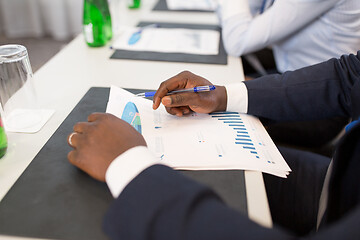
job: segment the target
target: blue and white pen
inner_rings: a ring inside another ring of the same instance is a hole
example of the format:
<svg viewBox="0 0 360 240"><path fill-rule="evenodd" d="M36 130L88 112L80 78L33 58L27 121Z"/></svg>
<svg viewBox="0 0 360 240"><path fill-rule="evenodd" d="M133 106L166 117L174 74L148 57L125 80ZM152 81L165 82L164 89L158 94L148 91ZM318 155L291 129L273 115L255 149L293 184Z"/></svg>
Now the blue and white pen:
<svg viewBox="0 0 360 240"><path fill-rule="evenodd" d="M216 89L216 87L212 85L208 86L198 86L193 88L189 88L177 90L172 91L168 92L167 96L168 95L174 94L176 93L189 92L193 92L195 93L200 92L204 92L211 91ZM152 97L155 95L156 91L152 91L154 92L148 92L136 94L135 96L140 97Z"/></svg>
<svg viewBox="0 0 360 240"><path fill-rule="evenodd" d="M129 46L130 45L133 45L138 42L141 37L141 33L146 29L151 28L156 28L160 26L157 24L152 24L142 27L137 31L132 34L128 41Z"/></svg>

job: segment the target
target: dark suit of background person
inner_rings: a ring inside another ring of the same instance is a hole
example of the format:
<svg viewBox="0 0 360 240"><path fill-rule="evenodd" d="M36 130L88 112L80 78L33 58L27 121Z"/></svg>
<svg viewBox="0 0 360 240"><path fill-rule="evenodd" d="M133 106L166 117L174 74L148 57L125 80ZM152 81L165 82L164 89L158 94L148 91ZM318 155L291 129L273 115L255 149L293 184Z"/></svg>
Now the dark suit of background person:
<svg viewBox="0 0 360 240"><path fill-rule="evenodd" d="M197 239L296 239L295 233L282 230L276 223L273 229L264 228L251 221L245 216L228 207L208 188L192 181L168 167L160 165L154 165L146 169L130 182L109 209L103 225L105 232L113 239ZM316 65L280 75L271 75L245 82L248 92L248 113L273 120L314 119L338 116L348 116L355 120L360 117L360 50L357 55L344 56L339 60L335 59ZM355 124L339 142L333 158L333 169L329 183L327 209L318 232L306 233L305 239L360 239L360 124ZM288 179L281 179L267 176L266 183L272 213L276 221L277 215L287 215L287 221L306 226L297 234L304 234L316 227L314 216L328 163L330 159L310 153L287 149L282 149L285 158L293 170Z"/></svg>

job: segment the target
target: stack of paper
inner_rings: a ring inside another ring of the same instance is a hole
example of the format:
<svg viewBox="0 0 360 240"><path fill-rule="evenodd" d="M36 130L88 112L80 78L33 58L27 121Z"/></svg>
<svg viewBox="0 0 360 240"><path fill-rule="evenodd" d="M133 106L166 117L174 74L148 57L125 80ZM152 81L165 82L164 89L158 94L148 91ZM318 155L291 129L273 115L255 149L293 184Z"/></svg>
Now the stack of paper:
<svg viewBox="0 0 360 240"><path fill-rule="evenodd" d="M112 47L116 49L120 49L134 51L149 51L154 52L177 53L183 53L203 55L217 55L219 51L220 33L214 30L203 30L183 29L177 28L173 29L167 28L144 28L143 30L140 28L124 27L119 30L119 35L115 40ZM138 34L139 38L136 42L132 41L134 34Z"/></svg>
<svg viewBox="0 0 360 240"><path fill-rule="evenodd" d="M216 2L213 0L166 0L168 8L171 10L197 10L210 11L214 11L216 7Z"/></svg>
<svg viewBox="0 0 360 240"><path fill-rule="evenodd" d="M286 177L291 170L281 155L259 120L255 117L248 115L235 112L221 112L209 114L199 114L195 113L185 117L178 117L168 114L165 109L161 107L155 111L152 108L152 101L138 97L122 89L112 86L107 108L107 112L125 120L134 126L144 137L150 150L166 164L174 168L192 170L239 169L260 171L282 177Z"/></svg>

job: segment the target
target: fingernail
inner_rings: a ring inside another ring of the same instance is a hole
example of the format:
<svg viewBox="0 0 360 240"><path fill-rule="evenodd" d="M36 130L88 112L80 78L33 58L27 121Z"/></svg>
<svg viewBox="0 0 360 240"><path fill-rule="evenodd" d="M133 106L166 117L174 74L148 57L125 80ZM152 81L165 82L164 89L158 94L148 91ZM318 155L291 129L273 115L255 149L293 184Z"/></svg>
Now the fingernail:
<svg viewBox="0 0 360 240"><path fill-rule="evenodd" d="M170 97L164 97L162 100L162 104L166 106L169 105L171 105L171 101L172 102Z"/></svg>

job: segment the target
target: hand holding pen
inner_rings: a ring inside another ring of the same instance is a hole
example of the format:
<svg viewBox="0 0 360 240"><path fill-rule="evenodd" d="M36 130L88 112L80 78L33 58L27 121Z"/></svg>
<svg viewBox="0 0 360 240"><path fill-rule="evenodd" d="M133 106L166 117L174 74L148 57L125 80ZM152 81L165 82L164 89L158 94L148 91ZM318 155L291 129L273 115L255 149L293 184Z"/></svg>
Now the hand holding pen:
<svg viewBox="0 0 360 240"><path fill-rule="evenodd" d="M168 92L167 95L170 95L178 93L189 92L195 92L193 93L201 92L205 92L215 90L216 88L216 87L212 85L210 86L199 86L192 88L188 88L171 91ZM152 91L150 92L146 92L137 94L134 96L143 97L152 97L155 95L156 91Z"/></svg>
<svg viewBox="0 0 360 240"><path fill-rule="evenodd" d="M153 109L157 109L160 105L161 102L170 114L181 116L189 114L192 112L204 113L208 113L216 111L225 111L227 98L225 87L221 86L215 86L212 90L196 92L193 90L195 87L204 86L208 87L214 85L207 80L188 71L185 71L163 82L155 93L153 101Z"/></svg>

